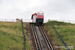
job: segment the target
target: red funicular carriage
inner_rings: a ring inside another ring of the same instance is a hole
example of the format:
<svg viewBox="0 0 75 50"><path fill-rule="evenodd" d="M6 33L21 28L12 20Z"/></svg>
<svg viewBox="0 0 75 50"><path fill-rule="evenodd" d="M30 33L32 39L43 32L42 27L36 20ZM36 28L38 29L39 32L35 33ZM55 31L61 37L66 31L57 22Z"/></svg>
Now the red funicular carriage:
<svg viewBox="0 0 75 50"><path fill-rule="evenodd" d="M32 23L37 23L35 24L42 25L43 24L44 16L44 12L40 11L39 12L32 14L31 20L32 18Z"/></svg>

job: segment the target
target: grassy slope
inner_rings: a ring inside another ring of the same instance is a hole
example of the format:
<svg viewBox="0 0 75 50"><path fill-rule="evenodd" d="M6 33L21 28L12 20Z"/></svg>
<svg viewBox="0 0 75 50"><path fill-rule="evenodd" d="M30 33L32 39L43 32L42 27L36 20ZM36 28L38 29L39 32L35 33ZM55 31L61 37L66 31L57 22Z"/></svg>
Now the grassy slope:
<svg viewBox="0 0 75 50"><path fill-rule="evenodd" d="M46 22L45 28L48 32L49 30L50 36L52 34L55 41L56 41L57 45L64 46L60 40L57 35L54 31L50 25L52 24L56 29L61 36L64 40L68 46L74 46L74 49L72 50L75 50L75 24L67 23L55 21L51 21L47 23ZM61 50L66 50L64 49L63 49Z"/></svg>
<svg viewBox="0 0 75 50"><path fill-rule="evenodd" d="M0 50L11 50L9 49L14 50L23 50L24 49L23 40L24 42L23 37L21 26L21 23L19 22L15 23L17 22L13 23L12 21L12 23L8 22L0 22ZM30 48L28 43L28 39L27 38L26 44L26 48L29 50L29 48Z"/></svg>

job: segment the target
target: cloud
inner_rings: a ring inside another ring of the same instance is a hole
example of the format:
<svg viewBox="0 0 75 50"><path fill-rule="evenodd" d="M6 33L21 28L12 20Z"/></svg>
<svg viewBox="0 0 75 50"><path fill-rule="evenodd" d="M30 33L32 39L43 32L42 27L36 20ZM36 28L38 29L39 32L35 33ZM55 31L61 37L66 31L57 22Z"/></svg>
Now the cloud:
<svg viewBox="0 0 75 50"><path fill-rule="evenodd" d="M25 15L23 14L28 11L29 9L33 9L34 7L36 7L36 6L43 6L44 4L46 4L46 0L44 0L44 1L42 0L42 1L39 0L36 0L36 1L35 0L2 0L2 3L0 4L0 16L1 16L1 18L20 18L23 17L23 18L28 15L26 15L27 13ZM42 2L43 1L43 3ZM42 4L41 3L42 3ZM33 10L34 11L34 10ZM29 12L30 12L30 11ZM29 14L30 15L30 14ZM24 15L24 16L23 15Z"/></svg>
<svg viewBox="0 0 75 50"><path fill-rule="evenodd" d="M0 0L0 18L9 18L10 19L15 18L13 19L17 18L30 19L32 14L32 13L40 11L43 11L44 13L45 20L46 19L55 19L59 20L57 19L66 20L74 20L75 16L74 18L75 14L75 0Z"/></svg>

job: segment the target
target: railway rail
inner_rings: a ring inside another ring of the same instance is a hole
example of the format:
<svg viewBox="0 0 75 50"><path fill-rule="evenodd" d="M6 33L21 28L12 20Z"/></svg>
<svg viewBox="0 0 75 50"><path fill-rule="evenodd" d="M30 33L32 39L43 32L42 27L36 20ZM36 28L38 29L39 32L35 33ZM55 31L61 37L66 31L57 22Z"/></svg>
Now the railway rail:
<svg viewBox="0 0 75 50"><path fill-rule="evenodd" d="M45 32L43 28L43 26L37 26L33 24L30 24L30 29L31 27L30 31L31 29L31 33L33 44L34 50L54 50L53 46L51 45L50 41Z"/></svg>
<svg viewBox="0 0 75 50"><path fill-rule="evenodd" d="M39 28L41 32L43 38L45 42L48 49L49 50L53 50L53 48L45 32L43 28L43 26L39 26Z"/></svg>
<svg viewBox="0 0 75 50"><path fill-rule="evenodd" d="M35 50L41 50L39 45L39 41L35 31L34 28L34 26L32 24L31 26L32 30L31 28L33 34L32 34L34 46L35 48Z"/></svg>

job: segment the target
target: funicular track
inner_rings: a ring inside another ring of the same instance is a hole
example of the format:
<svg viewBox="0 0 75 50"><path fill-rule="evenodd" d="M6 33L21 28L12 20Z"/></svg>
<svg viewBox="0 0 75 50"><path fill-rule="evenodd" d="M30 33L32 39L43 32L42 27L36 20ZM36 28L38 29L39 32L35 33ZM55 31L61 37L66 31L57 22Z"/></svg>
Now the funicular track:
<svg viewBox="0 0 75 50"><path fill-rule="evenodd" d="M50 41L47 36L43 28L43 26L35 26L34 24L30 24L30 29L31 27L30 31L31 29L31 33L33 44L34 50L54 50L51 44L50 45Z"/></svg>
<svg viewBox="0 0 75 50"><path fill-rule="evenodd" d="M32 36L34 47L35 50L41 50L40 45L38 38L38 36L36 34L34 27L34 25L31 25L32 30L31 28L32 32Z"/></svg>
<svg viewBox="0 0 75 50"><path fill-rule="evenodd" d="M54 50L53 46L52 46L50 41L47 35L44 30L43 26L39 26L39 28L43 38L48 50Z"/></svg>

